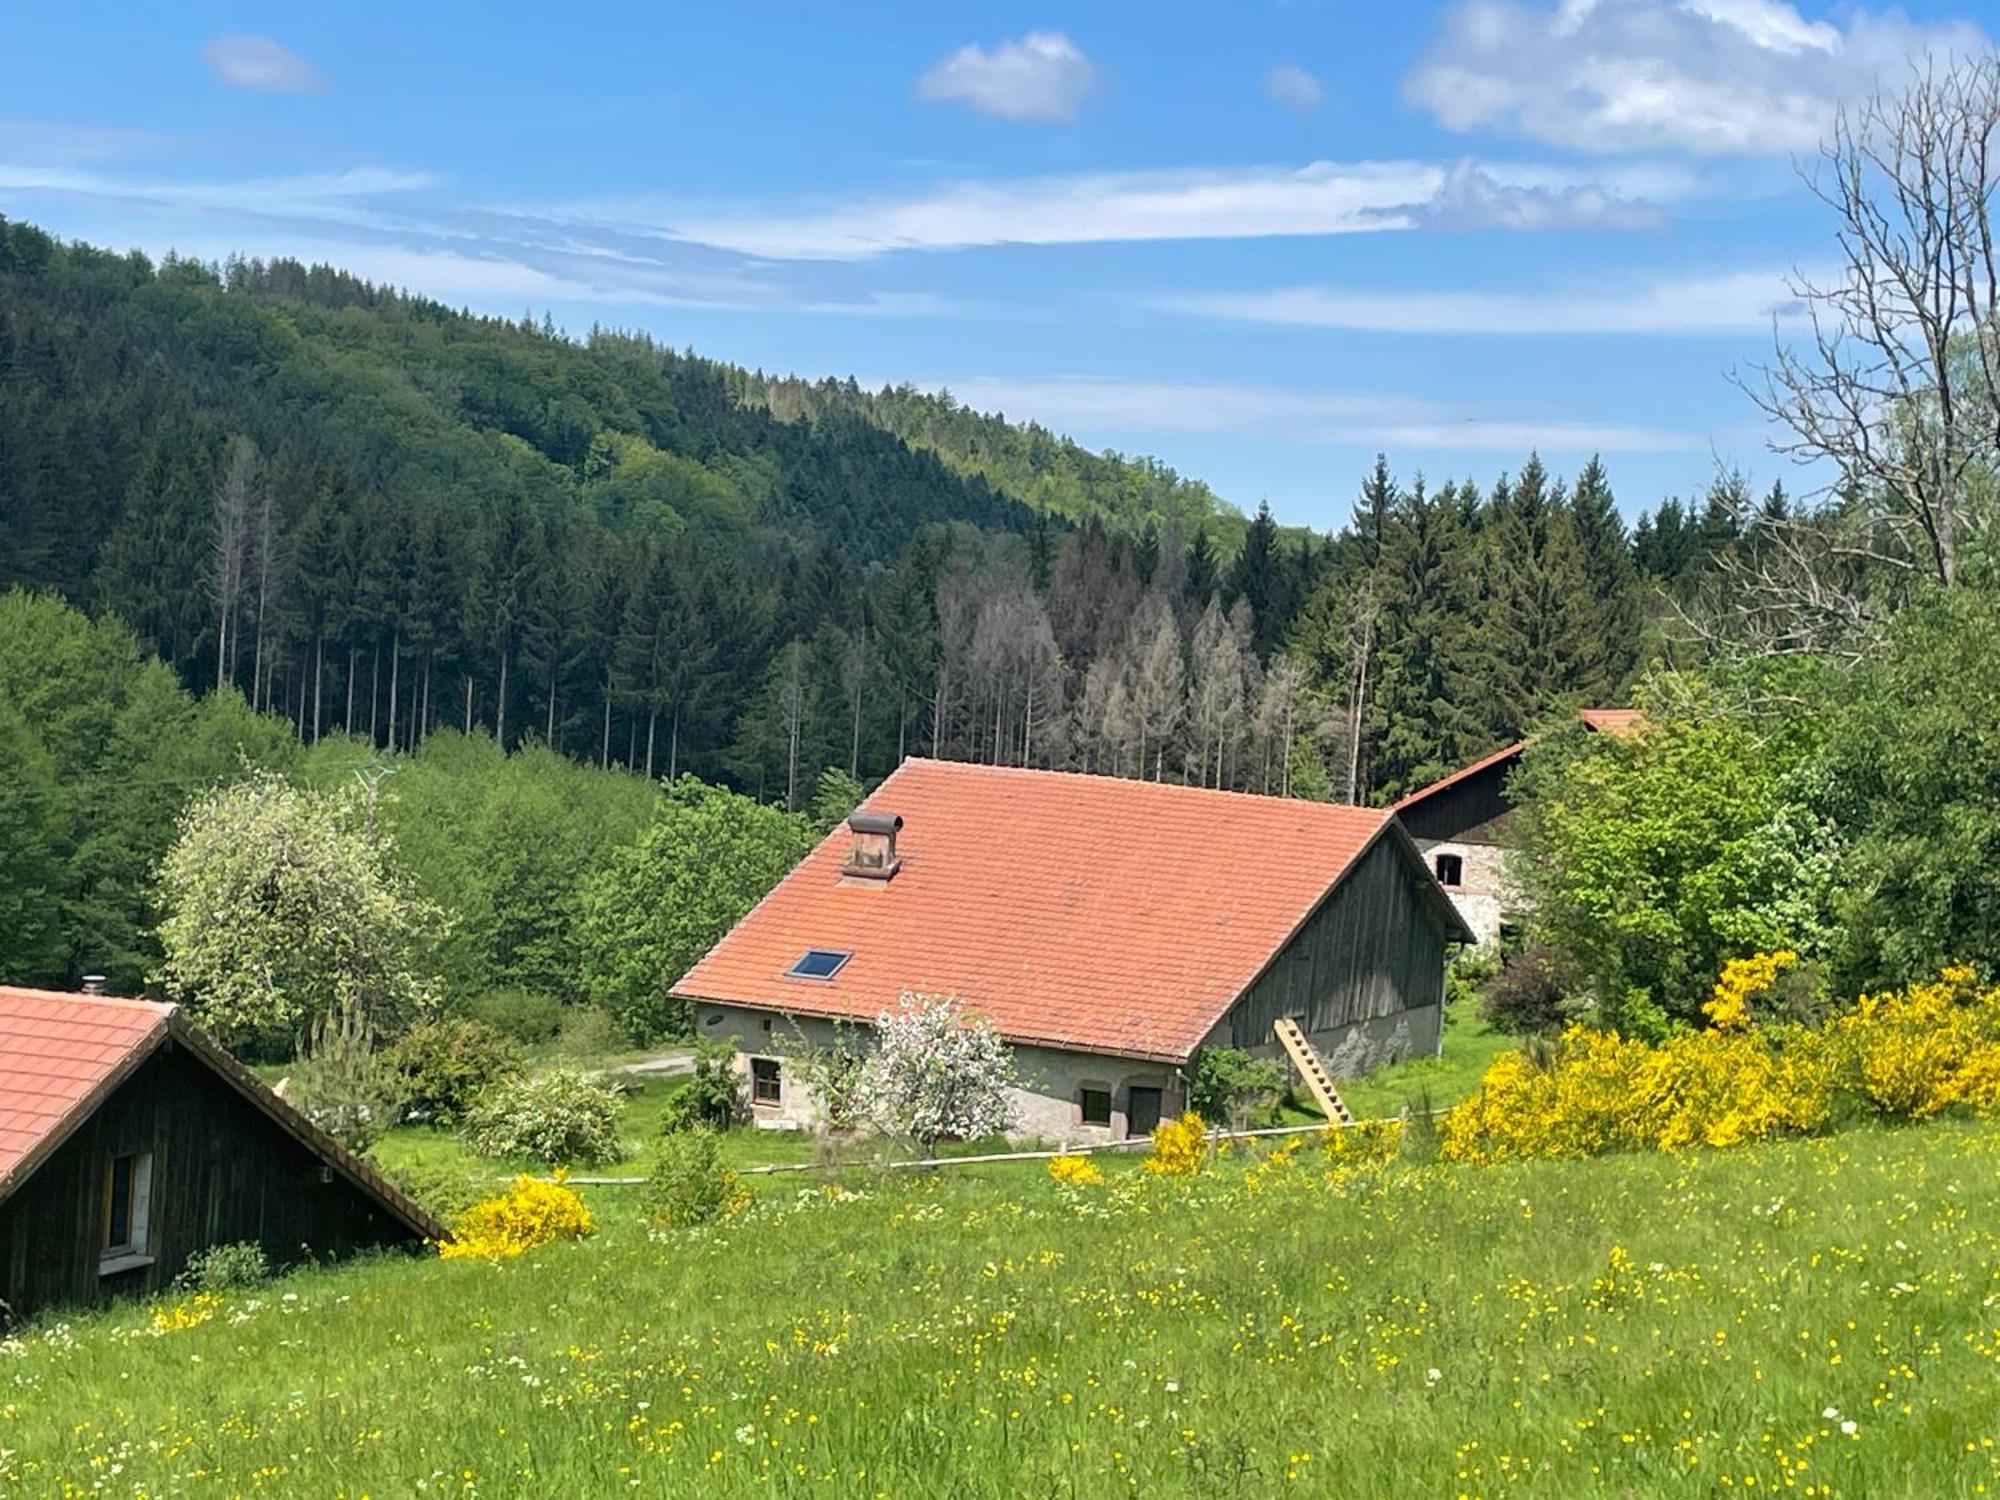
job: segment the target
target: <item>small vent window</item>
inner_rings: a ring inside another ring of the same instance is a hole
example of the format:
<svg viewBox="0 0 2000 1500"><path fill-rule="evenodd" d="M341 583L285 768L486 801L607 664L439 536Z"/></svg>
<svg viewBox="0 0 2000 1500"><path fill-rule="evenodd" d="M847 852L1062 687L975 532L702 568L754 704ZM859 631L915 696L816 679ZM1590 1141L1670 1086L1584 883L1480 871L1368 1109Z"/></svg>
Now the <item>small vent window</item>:
<svg viewBox="0 0 2000 1500"><path fill-rule="evenodd" d="M1463 883L1463 859L1459 854L1442 853L1435 856L1435 869L1438 882L1445 887L1454 888L1461 887Z"/></svg>
<svg viewBox="0 0 2000 1500"><path fill-rule="evenodd" d="M850 952L834 950L813 949L806 952L796 961L787 972L790 977L824 980L831 979L852 956Z"/></svg>
<svg viewBox="0 0 2000 1500"><path fill-rule="evenodd" d="M781 1067L777 1060L768 1058L752 1058L751 1065L752 1099L755 1104L776 1105L782 1103L782 1090Z"/></svg>
<svg viewBox="0 0 2000 1500"><path fill-rule="evenodd" d="M1082 1124L1092 1126L1107 1126L1111 1125L1112 1105L1112 1095L1111 1090L1085 1087L1080 1092L1080 1115Z"/></svg>

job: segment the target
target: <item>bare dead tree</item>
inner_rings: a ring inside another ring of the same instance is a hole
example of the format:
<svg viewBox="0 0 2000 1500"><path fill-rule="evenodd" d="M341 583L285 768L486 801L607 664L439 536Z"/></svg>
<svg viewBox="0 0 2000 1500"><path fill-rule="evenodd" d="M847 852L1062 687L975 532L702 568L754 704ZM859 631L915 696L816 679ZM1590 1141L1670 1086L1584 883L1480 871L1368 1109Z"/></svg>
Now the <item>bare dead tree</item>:
<svg viewBox="0 0 2000 1500"><path fill-rule="evenodd" d="M250 541L252 510L258 486L259 456L248 437L233 438L215 496L211 533L210 596L217 609L217 688L234 679L237 616L241 605Z"/></svg>
<svg viewBox="0 0 2000 1500"><path fill-rule="evenodd" d="M1743 387L1780 430L1772 449L1802 463L1829 466L1838 477L1831 503L1804 514L1752 519L1750 529L1769 540L1753 557L1752 605L1772 641L1810 643L1863 624L1861 606L1835 597L1843 576L1859 571L1927 577L1948 588L1958 580L1963 544L1984 518L1977 498L2000 455L2000 262L1994 239L1995 137L2000 128L2000 57L1921 64L1905 89L1881 92L1840 115L1817 161L1800 174L1836 218L1841 268L1824 280L1797 274L1790 283L1806 328L1794 342L1778 327L1774 361Z"/></svg>

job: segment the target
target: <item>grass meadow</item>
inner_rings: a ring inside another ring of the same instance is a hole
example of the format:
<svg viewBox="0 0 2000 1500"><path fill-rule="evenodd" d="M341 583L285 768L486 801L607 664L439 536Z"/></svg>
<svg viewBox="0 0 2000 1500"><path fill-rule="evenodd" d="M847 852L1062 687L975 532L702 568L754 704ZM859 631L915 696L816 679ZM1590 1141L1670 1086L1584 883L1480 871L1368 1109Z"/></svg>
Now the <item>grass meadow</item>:
<svg viewBox="0 0 2000 1500"><path fill-rule="evenodd" d="M1229 1155L1192 1180L1157 1178L1114 1160L1102 1185L1064 1190L1027 1165L848 1178L841 1186L763 1178L750 1209L716 1227L648 1238L628 1190L596 1189L597 1237L500 1263L398 1258L293 1275L252 1291L45 1322L0 1347L0 1490L32 1496L819 1495L895 1497L1413 1495L1940 1497L1989 1493L2000 1474L2000 1127L1954 1122L1714 1152L1486 1167L1331 1168L1313 1143L1274 1163L1266 1147Z"/></svg>

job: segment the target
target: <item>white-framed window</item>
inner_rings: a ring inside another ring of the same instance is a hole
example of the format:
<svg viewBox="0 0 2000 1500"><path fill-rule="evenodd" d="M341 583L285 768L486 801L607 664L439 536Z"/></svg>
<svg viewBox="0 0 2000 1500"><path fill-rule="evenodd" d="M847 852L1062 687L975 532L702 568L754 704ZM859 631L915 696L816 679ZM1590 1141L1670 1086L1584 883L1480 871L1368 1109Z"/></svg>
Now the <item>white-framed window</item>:
<svg viewBox="0 0 2000 1500"><path fill-rule="evenodd" d="M115 1155L107 1162L104 1176L100 1271L106 1273L144 1263L150 1256L150 1221L153 1157L152 1152L128 1152Z"/></svg>
<svg viewBox="0 0 2000 1500"><path fill-rule="evenodd" d="M752 1104L767 1105L781 1104L782 1094L781 1066L778 1059L757 1057L750 1060Z"/></svg>

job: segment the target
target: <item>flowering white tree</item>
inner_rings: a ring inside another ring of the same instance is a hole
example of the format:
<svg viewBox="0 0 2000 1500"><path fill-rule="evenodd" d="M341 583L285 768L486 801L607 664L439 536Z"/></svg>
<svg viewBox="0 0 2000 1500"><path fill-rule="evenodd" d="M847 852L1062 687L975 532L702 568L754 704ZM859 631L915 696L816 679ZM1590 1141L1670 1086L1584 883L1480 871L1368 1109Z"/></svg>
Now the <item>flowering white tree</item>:
<svg viewBox="0 0 2000 1500"><path fill-rule="evenodd" d="M1012 1053L988 1021L965 1012L955 998L904 992L895 1012L883 1012L875 1019L876 1045L866 1064L864 1094L878 1124L884 1131L910 1139L927 1157L941 1138L973 1139L1007 1130L1013 1121L1010 1091L1017 1079Z"/></svg>

